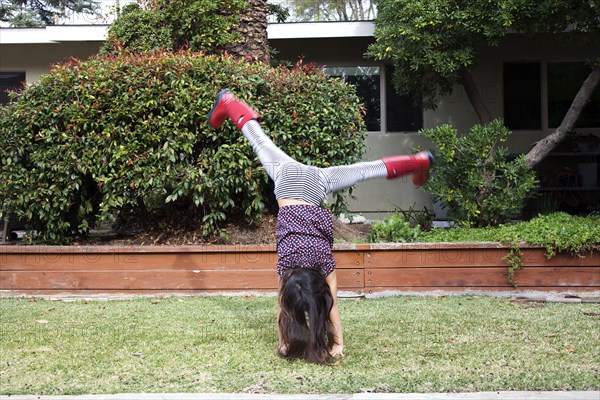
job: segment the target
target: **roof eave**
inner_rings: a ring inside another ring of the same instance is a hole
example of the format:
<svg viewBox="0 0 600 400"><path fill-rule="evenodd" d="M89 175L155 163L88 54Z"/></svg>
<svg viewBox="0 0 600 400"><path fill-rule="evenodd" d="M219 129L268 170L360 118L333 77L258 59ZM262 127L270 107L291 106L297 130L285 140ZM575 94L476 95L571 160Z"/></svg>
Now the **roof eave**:
<svg viewBox="0 0 600 400"><path fill-rule="evenodd" d="M34 44L76 42L103 42L106 38L109 25L60 25L38 28L0 28L0 44ZM374 31L374 21L360 21L358 22L314 22L269 24L267 30L269 39L327 38L352 37L373 37Z"/></svg>

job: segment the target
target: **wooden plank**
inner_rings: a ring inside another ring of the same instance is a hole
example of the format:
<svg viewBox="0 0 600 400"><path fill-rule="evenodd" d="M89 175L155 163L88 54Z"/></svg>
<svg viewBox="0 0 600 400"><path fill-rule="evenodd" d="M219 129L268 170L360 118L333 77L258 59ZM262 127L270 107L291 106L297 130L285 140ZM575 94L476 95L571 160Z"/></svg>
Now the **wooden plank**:
<svg viewBox="0 0 600 400"><path fill-rule="evenodd" d="M338 288L343 290L348 289L364 289L364 270L360 269L338 269L337 272Z"/></svg>
<svg viewBox="0 0 600 400"><path fill-rule="evenodd" d="M437 295L442 296L448 294L479 294L484 295L487 293L506 293L506 295L518 295L521 293L529 295L533 292L543 292L552 293L561 292L565 293L590 294L597 295L599 288L595 287L581 287L575 286L566 288L554 286L538 287L533 288L529 287L509 287L505 286L497 287L492 286L482 287L428 287L392 286L379 287L374 286L365 288L364 295L375 294L385 292L396 292L404 294L422 294Z"/></svg>
<svg viewBox="0 0 600 400"><path fill-rule="evenodd" d="M2 246L0 250L0 290L33 292L54 291L58 292L71 291L80 292L109 291L131 293L138 291L190 292L251 290L258 291L272 291L277 289L278 280L275 270L277 257L273 246L198 246L176 247L100 247ZM516 290L506 282L507 265L502 259L509 251L507 247L478 245L473 248L464 245L448 246L437 244L422 246L377 246L367 244L360 246L344 245L335 247L334 255L338 264L338 286L343 290L365 291L398 289L407 290L463 290L467 288ZM600 286L600 251L581 258L562 253L547 261L544 248L523 247L524 268L515 274L520 288L531 288L535 290L597 290Z"/></svg>
<svg viewBox="0 0 600 400"><path fill-rule="evenodd" d="M0 290L0 299L4 297L19 297L28 296L38 298L45 298L54 300L59 299L67 301L110 300L126 300L134 298L148 298L148 302L154 299L165 299L173 301L174 298L193 297L220 296L262 296L277 297L277 292L271 289L246 291L248 290L230 290L220 289L218 290L173 290L169 291L161 290L133 290L127 291L117 290L62 290L64 291L48 290L9 291L9 293L4 293ZM355 299L364 295L363 290L345 289L342 298Z"/></svg>
<svg viewBox="0 0 600 400"><path fill-rule="evenodd" d="M23 245L3 246L0 249L0 254L72 254L105 253L112 254L116 252L119 253L195 253L214 252L218 253L253 252L275 252L275 245L222 245L205 244L201 245L170 246L134 245L79 246L77 245L67 246Z"/></svg>
<svg viewBox="0 0 600 400"><path fill-rule="evenodd" d="M543 287L547 286L570 287L600 287L600 268L596 267L582 267L578 266L558 267L524 267L523 269L516 271L515 279L519 287Z"/></svg>
<svg viewBox="0 0 600 400"><path fill-rule="evenodd" d="M155 270L151 271L139 270L127 270L125 271L8 271L0 274L0 290L122 290L126 291L151 289L156 290L225 290L238 289L243 290L266 289L278 289L278 275L272 270L239 270L235 271L213 270ZM338 284L340 288L364 288L364 282L362 270L338 270Z"/></svg>
<svg viewBox="0 0 600 400"><path fill-rule="evenodd" d="M424 268L406 268L393 269L367 269L365 279L365 286L367 290L371 287L438 287L442 288L451 287L511 287L507 280L507 267L494 267L474 269L470 268L436 268L432 267ZM551 286L564 287L579 286L596 287L600 286L600 276L598 268L590 267L527 267L516 272L516 280L519 287L542 287Z"/></svg>
<svg viewBox="0 0 600 400"><path fill-rule="evenodd" d="M396 251L371 251L365 252L365 268L371 268L438 267L456 267L473 268L503 266L508 266L503 259L509 252L507 248L469 249L441 248L437 249L412 249ZM560 253L549 259L547 258L545 249L533 248L523 248L523 266L560 266L571 265L595 267L600 267L600 252L591 253L581 257Z"/></svg>
<svg viewBox="0 0 600 400"><path fill-rule="evenodd" d="M433 267L421 268L415 268L406 267L394 269L389 268L375 269L367 269L365 279L365 290L369 289L371 286L378 287L395 287L400 286L423 287L461 287L472 286L476 287L495 286L508 286L506 279L507 268L482 268L478 269L468 268L437 268Z"/></svg>
<svg viewBox="0 0 600 400"><path fill-rule="evenodd" d="M358 268L363 269L364 267L364 253L360 251L334 251L333 255L337 265L336 268L339 269L354 269Z"/></svg>
<svg viewBox="0 0 600 400"><path fill-rule="evenodd" d="M345 288L340 290L353 296L370 295L376 295L380 293L391 293L420 295L425 294L434 296L457 295L484 295L497 293L506 297L524 295L529 295L533 292L542 294L550 292L554 296L559 292L585 296L597 296L599 288L579 287L541 287L533 289L529 288L495 287L449 287L445 288L433 287L370 287L366 290ZM74 289L68 290L52 290L14 290L0 291L0 297L31 296L47 296L53 298L80 299L127 299L131 297L141 297L145 296L158 298L162 297L179 296L232 295L247 294L248 291L236 289L200 290L138 290L78 290ZM254 289L251 294L276 296L277 292L273 289Z"/></svg>
<svg viewBox="0 0 600 400"><path fill-rule="evenodd" d="M566 266L597 267L600 275L600 252L589 253L583 256L580 256L563 253L557 254L549 259L547 258L545 250L541 251L534 249L528 249L526 248L521 250L523 254L522 261L524 266L553 266L557 267Z"/></svg>
<svg viewBox="0 0 600 400"><path fill-rule="evenodd" d="M506 265L506 263L501 259L507 255L507 249L448 249L441 248L437 249L413 249L398 251L371 251L365 253L365 268L374 268L433 267L451 267L455 266L472 267L481 267Z"/></svg>
<svg viewBox="0 0 600 400"><path fill-rule="evenodd" d="M92 290L88 289L48 290L43 289L39 290L20 290L0 291L0 298L4 297L27 296L47 296L52 298L79 299L98 299L102 300L107 299L115 300L122 299L128 299L132 297L154 297L158 298L163 297L179 296L183 297L190 296L221 295L250 295L249 291L236 289L224 289L212 290L208 289L198 290L165 290L161 289L135 290ZM277 296L277 291L272 289L256 289L251 291L252 295L268 295Z"/></svg>
<svg viewBox="0 0 600 400"><path fill-rule="evenodd" d="M150 270L165 269L180 270L191 269L214 270L244 270L267 269L274 271L277 261L277 254L273 252L240 251L231 253L222 252L218 253L211 252L159 253L96 252L92 253L39 253L27 254L5 253L0 256L2 261L0 271L45 271L54 270L58 271L81 270ZM354 251L342 251L333 253L339 269L350 268L362 268L363 253Z"/></svg>
<svg viewBox="0 0 600 400"><path fill-rule="evenodd" d="M62 290L139 290L151 288L157 290L197 290L238 289L242 290L259 289L276 289L278 285L277 275L271 271L262 270L228 271L180 271L157 270L153 271L60 271L38 272L21 271L5 272L0 278L0 289L47 290L51 289Z"/></svg>
<svg viewBox="0 0 600 400"><path fill-rule="evenodd" d="M267 269L275 270L277 258L275 253L234 253L119 253L110 254L102 253L78 254L45 254L41 255L25 254L15 254L5 255L5 261L2 266L2 270L11 271L35 271L54 270L58 271L81 270L161 270L166 269L179 270L192 269L215 270Z"/></svg>

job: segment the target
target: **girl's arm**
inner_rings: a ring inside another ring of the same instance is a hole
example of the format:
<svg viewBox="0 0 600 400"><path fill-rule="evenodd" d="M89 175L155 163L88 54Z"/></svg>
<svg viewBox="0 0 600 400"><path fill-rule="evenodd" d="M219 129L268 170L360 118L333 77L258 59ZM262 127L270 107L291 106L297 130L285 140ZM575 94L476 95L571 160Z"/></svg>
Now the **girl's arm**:
<svg viewBox="0 0 600 400"><path fill-rule="evenodd" d="M337 278L335 270L327 276L326 281L330 288L333 299L333 306L330 313L330 320L332 324L334 341L334 344L330 353L334 357L343 356L344 345L343 342L343 333L340 314L338 306L337 297Z"/></svg>

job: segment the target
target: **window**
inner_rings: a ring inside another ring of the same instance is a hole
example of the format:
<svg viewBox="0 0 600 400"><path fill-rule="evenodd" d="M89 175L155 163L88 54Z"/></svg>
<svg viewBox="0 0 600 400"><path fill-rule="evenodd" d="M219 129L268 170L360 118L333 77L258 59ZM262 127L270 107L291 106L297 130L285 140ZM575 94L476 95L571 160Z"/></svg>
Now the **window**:
<svg viewBox="0 0 600 400"><path fill-rule="evenodd" d="M368 131L380 131L381 129L380 68L372 66L370 67L362 67L327 67L323 69L327 75L339 77L343 78L346 82L354 86L360 99L361 99L366 109L365 120L366 126Z"/></svg>
<svg viewBox="0 0 600 400"><path fill-rule="evenodd" d="M554 129L558 127L566 114L582 84L590 72L590 67L582 62L559 62L547 63L533 62L531 63L510 63L504 64L503 74L504 80L504 119L507 126L512 129ZM576 123L574 128L600 128L600 89L597 87L592 94L591 101L586 105ZM542 117L542 110L546 111L546 116ZM545 79L541 79L544 71Z"/></svg>
<svg viewBox="0 0 600 400"><path fill-rule="evenodd" d="M20 88L25 80L25 72L0 72L0 104L4 105L9 102L8 91Z"/></svg>
<svg viewBox="0 0 600 400"><path fill-rule="evenodd" d="M379 132L383 130L390 132L413 132L422 128L423 124L422 108L414 104L411 98L398 95L393 87L392 80L393 68L389 66L385 68L384 99L381 98L381 68L376 66L356 67L325 67L324 72L331 76L341 77L347 82L353 85L366 108L365 121L367 130L371 132ZM386 114L381 114L384 109Z"/></svg>
<svg viewBox="0 0 600 400"><path fill-rule="evenodd" d="M413 99L405 96L398 95L393 85L392 78L394 70L393 66L386 66L386 127L388 132L417 131L423 127L423 116L422 107L416 105Z"/></svg>
<svg viewBox="0 0 600 400"><path fill-rule="evenodd" d="M573 100L590 72L590 68L584 63L571 63L564 62L560 63L548 63L547 68L548 108L548 128L557 128L569 109ZM600 127L600 90L597 86L592 95L591 101L586 105L577 121L575 125L576 128L583 128Z"/></svg>
<svg viewBox="0 0 600 400"><path fill-rule="evenodd" d="M506 126L512 129L542 129L541 107L542 103L541 94L541 63L512 63L504 65L503 73L504 89L504 118Z"/></svg>

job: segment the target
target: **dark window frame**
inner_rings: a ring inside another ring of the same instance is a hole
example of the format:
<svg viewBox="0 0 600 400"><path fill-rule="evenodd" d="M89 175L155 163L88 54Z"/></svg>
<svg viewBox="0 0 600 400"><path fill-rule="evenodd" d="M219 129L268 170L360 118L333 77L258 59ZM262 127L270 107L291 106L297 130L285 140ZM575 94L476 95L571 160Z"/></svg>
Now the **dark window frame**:
<svg viewBox="0 0 600 400"><path fill-rule="evenodd" d="M26 71L0 71L0 104L3 105L9 103L8 91L22 88L25 83L26 79Z"/></svg>

